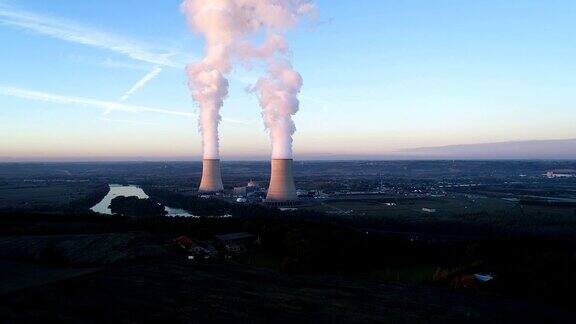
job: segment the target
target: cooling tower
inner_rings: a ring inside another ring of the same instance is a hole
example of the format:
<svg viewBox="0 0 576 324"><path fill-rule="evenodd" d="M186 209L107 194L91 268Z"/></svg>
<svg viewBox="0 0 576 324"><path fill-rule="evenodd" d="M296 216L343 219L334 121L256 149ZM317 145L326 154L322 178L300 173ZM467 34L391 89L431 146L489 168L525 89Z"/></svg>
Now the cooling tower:
<svg viewBox="0 0 576 324"><path fill-rule="evenodd" d="M271 166L271 177L266 200L268 202L285 202L297 200L297 195L292 172L293 159L272 159Z"/></svg>
<svg viewBox="0 0 576 324"><path fill-rule="evenodd" d="M222 191L223 189L220 166L220 159L203 159L203 169L199 192L205 193Z"/></svg>

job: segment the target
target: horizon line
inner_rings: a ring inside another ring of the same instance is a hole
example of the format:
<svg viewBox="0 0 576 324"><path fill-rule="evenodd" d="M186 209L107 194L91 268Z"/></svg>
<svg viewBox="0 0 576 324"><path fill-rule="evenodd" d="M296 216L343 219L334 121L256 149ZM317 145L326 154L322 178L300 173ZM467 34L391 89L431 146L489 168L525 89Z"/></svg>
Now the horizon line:
<svg viewBox="0 0 576 324"><path fill-rule="evenodd" d="M576 157L569 157L565 158L559 157L525 157L509 158L511 157L495 158L465 157L452 158L450 157L408 157L388 158L384 157L380 158L360 157L354 158L337 158L329 159L315 158L291 159L295 162L345 162L364 161L368 162L389 161L492 161L496 162L517 161L576 161ZM193 159L108 159L49 159L4 159L0 158L0 164L40 164L45 163L49 164L70 163L189 163L194 162L201 163L203 158ZM273 158L265 158L243 159L234 158L232 159L220 159L221 162L270 162Z"/></svg>

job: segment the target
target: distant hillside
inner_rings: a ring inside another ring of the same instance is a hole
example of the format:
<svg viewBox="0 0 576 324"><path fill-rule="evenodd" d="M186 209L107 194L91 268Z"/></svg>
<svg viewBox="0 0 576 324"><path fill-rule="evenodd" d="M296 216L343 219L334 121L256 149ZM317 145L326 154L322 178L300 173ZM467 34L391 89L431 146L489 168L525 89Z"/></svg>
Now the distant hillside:
<svg viewBox="0 0 576 324"><path fill-rule="evenodd" d="M393 151L365 153L366 154L356 153L312 152L295 154L297 160L339 161L354 160L425 160L448 159L479 159L483 160L500 159L532 159L555 160L576 160L576 138L572 139L548 140L514 141L474 144L465 144L431 147L423 147ZM201 159L196 156L140 157L87 157L47 158L43 157L31 158L17 158L0 156L0 163L22 162L137 162L193 161L197 163ZM270 157L266 154L242 156L227 156L226 161L268 161Z"/></svg>
<svg viewBox="0 0 576 324"><path fill-rule="evenodd" d="M471 159L576 159L576 139L566 139L564 140L545 140L523 141L517 141L475 144L453 145L437 147L425 147L405 150L398 153L416 158L438 158Z"/></svg>

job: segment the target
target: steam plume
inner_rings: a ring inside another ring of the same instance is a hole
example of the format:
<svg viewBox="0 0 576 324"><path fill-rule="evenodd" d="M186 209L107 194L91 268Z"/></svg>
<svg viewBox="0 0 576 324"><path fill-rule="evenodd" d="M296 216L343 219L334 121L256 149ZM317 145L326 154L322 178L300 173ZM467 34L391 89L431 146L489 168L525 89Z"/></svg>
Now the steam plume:
<svg viewBox="0 0 576 324"><path fill-rule="evenodd" d="M259 80L252 90L258 93L265 123L270 132L272 143L272 158L292 158L292 137L295 127L291 116L297 112L299 104L297 97L302 84L302 78L293 68L285 56L289 49L283 33L296 24L301 16L308 15L315 11L315 6L308 0L185 0L181 7L187 18L192 29L204 36L206 40L205 57L198 63L190 64L187 68L189 83L194 98L200 106L200 128L203 138L204 158L219 158L218 147L218 124L221 118L219 112L228 91L228 81L225 76L229 73L232 67L232 60L239 60L244 62L261 61L266 63L268 70L267 74ZM266 40L260 45L253 44L253 37L264 34Z"/></svg>
<svg viewBox="0 0 576 324"><path fill-rule="evenodd" d="M230 53L233 36L234 27L232 23L233 17L227 14L226 6L229 1L215 0L185 0L180 7L187 17L191 28L205 37L206 41L204 58L199 62L188 65L186 69L193 98L200 106L199 127L202 137L203 159L219 159L219 149L218 126L221 119L220 112L224 99L228 93L228 81L225 76L231 70L230 59Z"/></svg>
<svg viewBox="0 0 576 324"><path fill-rule="evenodd" d="M292 158L292 136L296 129L292 116L298 111L299 105L297 95L300 91L302 84L302 77L292 67L289 62L281 59L274 59L269 64L269 68L267 76L260 78L255 87L259 93L260 104L263 110L264 123L268 130L269 128L272 145L272 159L288 159Z"/></svg>

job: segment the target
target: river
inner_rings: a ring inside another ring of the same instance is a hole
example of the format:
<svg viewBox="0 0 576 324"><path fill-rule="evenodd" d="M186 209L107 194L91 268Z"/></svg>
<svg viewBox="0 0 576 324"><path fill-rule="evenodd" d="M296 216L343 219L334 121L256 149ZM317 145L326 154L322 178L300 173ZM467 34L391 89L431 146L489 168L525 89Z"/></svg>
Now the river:
<svg viewBox="0 0 576 324"><path fill-rule="evenodd" d="M101 214L112 215L112 212L109 207L113 198L121 196L128 197L134 196L142 199L149 199L149 196L140 187L132 185L125 186L116 184L109 184L110 189L107 195L98 203L91 208L92 211L96 212ZM174 208L166 206L165 208L168 217L197 217L182 209Z"/></svg>

